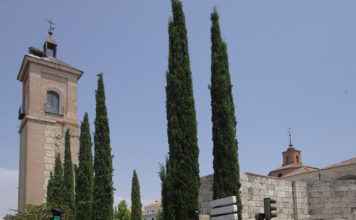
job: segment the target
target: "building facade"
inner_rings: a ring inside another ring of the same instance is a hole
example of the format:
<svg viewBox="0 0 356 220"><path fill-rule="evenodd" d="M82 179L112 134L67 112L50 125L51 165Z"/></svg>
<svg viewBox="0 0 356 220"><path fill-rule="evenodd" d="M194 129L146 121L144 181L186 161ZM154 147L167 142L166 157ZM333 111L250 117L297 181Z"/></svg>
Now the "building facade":
<svg viewBox="0 0 356 220"><path fill-rule="evenodd" d="M278 218L274 218L277 220L304 220L309 219L308 206L307 187L306 183L297 181L293 182L279 179L278 178L265 176L249 173L241 173L241 196L243 207L243 220L255 220L255 215L258 213L263 213L263 198L268 197L277 200L277 204ZM200 214L206 215L210 214L210 210L209 203L212 199L213 193L212 194L213 176L211 175L201 178L201 184L199 197L200 207ZM298 218L294 217L298 214Z"/></svg>
<svg viewBox="0 0 356 220"><path fill-rule="evenodd" d="M243 207L243 216L244 220L255 220L256 213L263 213L263 199L267 197L271 198L277 201L277 217L275 220L356 220L356 158L345 161L320 169L302 165L301 152L289 145L287 150L283 154L282 167L272 171L266 176L249 173L241 173L241 196ZM202 177L199 197L200 207L200 213L206 215L210 213L209 203L212 199L213 175Z"/></svg>
<svg viewBox="0 0 356 220"><path fill-rule="evenodd" d="M145 206L144 205L143 218L145 220L157 220L160 213L161 207L161 203L158 201L154 201L154 202Z"/></svg>
<svg viewBox="0 0 356 220"><path fill-rule="evenodd" d="M22 84L22 104L19 110L20 127L19 125L20 147L19 181L18 200L18 208L21 212L28 204L35 205L39 205L45 203L46 195L47 183L54 166L55 156L58 152L63 160L64 150L64 133L69 128L71 136L72 158L75 164L77 162L79 146L79 128L77 116L77 84L82 74L81 71L57 59L57 45L53 38L52 34L50 31L48 37L44 43L43 50L31 47L23 59L17 78Z"/></svg>

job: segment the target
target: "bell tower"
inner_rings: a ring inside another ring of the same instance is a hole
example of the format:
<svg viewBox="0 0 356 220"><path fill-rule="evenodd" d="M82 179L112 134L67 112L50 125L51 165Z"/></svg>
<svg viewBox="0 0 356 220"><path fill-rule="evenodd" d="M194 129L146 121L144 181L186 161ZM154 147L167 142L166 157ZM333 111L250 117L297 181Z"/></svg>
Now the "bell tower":
<svg viewBox="0 0 356 220"><path fill-rule="evenodd" d="M312 167L306 166L303 165L301 157L301 151L295 148L292 143L292 136L291 129L289 129L289 143L288 147L282 154L283 157L282 166L269 172L269 176L279 177L280 178L290 175L294 172L296 172L308 170L313 169Z"/></svg>
<svg viewBox="0 0 356 220"><path fill-rule="evenodd" d="M302 165L301 160L301 151L294 148L293 144L292 143L292 137L290 129L289 132L289 145L287 150L282 153L283 155L283 166L293 165L297 166L301 166Z"/></svg>
<svg viewBox="0 0 356 220"><path fill-rule="evenodd" d="M19 181L18 202L18 207L20 212L28 205L39 205L45 203L47 184L51 170L53 170L56 153L60 153L63 160L64 148L64 132L69 128L71 133L72 161L77 164L79 147L79 128L77 116L77 84L83 72L82 71L67 64L57 58L57 44L53 37L53 28L52 23L47 38L43 45L43 50L31 47L23 59L17 78L22 84L22 103L19 110L20 127L19 125L20 147Z"/></svg>

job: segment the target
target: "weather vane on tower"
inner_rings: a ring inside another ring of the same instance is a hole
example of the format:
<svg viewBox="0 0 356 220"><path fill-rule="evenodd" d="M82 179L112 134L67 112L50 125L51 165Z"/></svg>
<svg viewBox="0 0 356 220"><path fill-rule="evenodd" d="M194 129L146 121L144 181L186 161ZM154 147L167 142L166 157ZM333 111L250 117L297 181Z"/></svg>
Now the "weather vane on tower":
<svg viewBox="0 0 356 220"><path fill-rule="evenodd" d="M293 146L292 141L292 129L290 128L288 129L289 137L289 145L290 147Z"/></svg>
<svg viewBox="0 0 356 220"><path fill-rule="evenodd" d="M52 35L54 30L55 30L55 24L51 19L47 19L47 21L49 24L49 30L48 31L49 35Z"/></svg>

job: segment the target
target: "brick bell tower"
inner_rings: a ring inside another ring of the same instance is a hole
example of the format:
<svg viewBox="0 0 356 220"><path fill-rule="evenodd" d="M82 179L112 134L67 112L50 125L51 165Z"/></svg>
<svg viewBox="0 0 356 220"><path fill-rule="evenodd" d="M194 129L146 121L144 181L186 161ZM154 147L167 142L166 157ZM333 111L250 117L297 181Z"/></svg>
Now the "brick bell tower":
<svg viewBox="0 0 356 220"><path fill-rule="evenodd" d="M57 58L57 44L53 37L53 23L49 23L51 24L47 39L44 43L42 50L30 46L28 54L24 56L17 78L22 84L22 104L19 110L19 116L20 124L19 128L20 144L19 180L18 201L18 208L20 212L28 205L39 205L45 203L47 184L50 173L54 169L55 154L60 153L62 160L64 153L64 132L70 128L71 140L72 161L77 164L79 147L79 126L77 116L77 84L83 72L63 62Z"/></svg>
<svg viewBox="0 0 356 220"><path fill-rule="evenodd" d="M290 128L289 131L289 144L287 150L285 150L282 154L283 158L282 165L281 167L271 171L269 174L269 176L279 177L283 177L299 169L303 168L303 166L301 158L301 151L296 149L293 145L292 142L292 136Z"/></svg>
<svg viewBox="0 0 356 220"><path fill-rule="evenodd" d="M292 143L291 131L289 131L289 145L287 150L282 153L283 155L283 164L282 166L294 165L295 166L300 166L302 165L301 160L301 151L294 148L293 144Z"/></svg>

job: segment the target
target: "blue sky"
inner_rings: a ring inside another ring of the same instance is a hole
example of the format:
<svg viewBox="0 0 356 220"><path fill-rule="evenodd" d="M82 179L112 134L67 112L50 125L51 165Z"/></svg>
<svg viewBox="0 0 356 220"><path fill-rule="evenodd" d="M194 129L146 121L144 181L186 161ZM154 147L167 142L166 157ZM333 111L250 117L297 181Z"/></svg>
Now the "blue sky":
<svg viewBox="0 0 356 220"><path fill-rule="evenodd" d="M184 8L186 13L198 124L201 175L212 173L212 156L210 97L208 87L210 79L210 13L215 5L220 12L223 35L228 45L235 103L237 110L241 170L264 174L280 165L282 152L288 143L288 127L294 128L294 145L303 152L304 164L320 167L353 157L356 153L356 87L356 43L355 12L356 2L352 0L301 0L297 1L275 0L268 1L216 0L192 1L184 0ZM167 152L164 85L167 66L168 42L167 25L170 14L169 1L125 0L90 1L0 0L0 69L1 73L0 88L1 97L0 120L0 192L5 195L0 197L0 215L11 208L16 208L16 180L18 165L18 128L17 111L21 101L21 84L15 79L22 59L29 46L41 46L45 38L48 26L45 20L49 18L56 22L55 37L59 45L59 58L86 72L79 83L79 113L80 119L87 110L93 123L94 117L96 74L103 71L105 79L114 158L116 197L129 199L132 170L137 169L142 187L142 196L145 203L160 197L160 182L157 174L159 162L163 162Z"/></svg>

